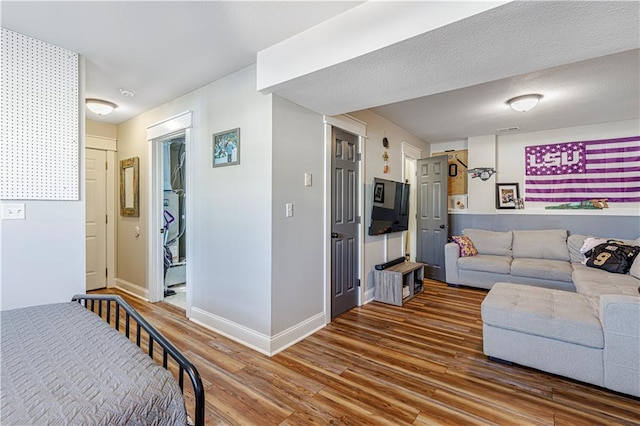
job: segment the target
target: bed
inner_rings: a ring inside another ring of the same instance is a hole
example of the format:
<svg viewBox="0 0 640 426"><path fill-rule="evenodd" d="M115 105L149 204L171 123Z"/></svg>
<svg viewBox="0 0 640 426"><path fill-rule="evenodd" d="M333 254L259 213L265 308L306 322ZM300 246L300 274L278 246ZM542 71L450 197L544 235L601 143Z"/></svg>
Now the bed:
<svg viewBox="0 0 640 426"><path fill-rule="evenodd" d="M44 424L140 425L155 424L185 425L193 422L197 425L204 425L204 389L198 372L185 356L166 339L123 299L115 295L77 295L71 302L36 306L1 312L1 402L0 421L1 425ZM190 379L195 407L191 417L187 413L183 395L185 371Z"/></svg>

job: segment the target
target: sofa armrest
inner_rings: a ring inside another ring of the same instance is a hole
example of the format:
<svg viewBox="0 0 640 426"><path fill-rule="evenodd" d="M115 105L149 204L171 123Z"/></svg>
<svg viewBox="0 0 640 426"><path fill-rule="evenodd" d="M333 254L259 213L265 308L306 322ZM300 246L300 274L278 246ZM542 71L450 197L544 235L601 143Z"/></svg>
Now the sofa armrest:
<svg viewBox="0 0 640 426"><path fill-rule="evenodd" d="M459 279L457 261L459 257L459 247L455 242L451 242L444 245L445 259L445 278L447 283L457 285L459 284Z"/></svg>
<svg viewBox="0 0 640 426"><path fill-rule="evenodd" d="M604 368L605 386L614 390L640 397L640 296L631 296L607 294L600 296L600 320L603 326L604 338Z"/></svg>

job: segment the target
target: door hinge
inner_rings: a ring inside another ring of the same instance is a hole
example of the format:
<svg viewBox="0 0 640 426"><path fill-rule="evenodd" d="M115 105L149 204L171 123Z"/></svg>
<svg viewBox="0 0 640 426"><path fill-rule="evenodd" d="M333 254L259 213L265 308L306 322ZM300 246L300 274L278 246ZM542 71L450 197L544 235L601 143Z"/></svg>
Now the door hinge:
<svg viewBox="0 0 640 426"><path fill-rule="evenodd" d="M357 223L355 224L360 224L361 222L361 216L357 216L355 222Z"/></svg>
<svg viewBox="0 0 640 426"><path fill-rule="evenodd" d="M108 170L108 161L106 161L105 164L105 170Z"/></svg>
<svg viewBox="0 0 640 426"><path fill-rule="evenodd" d="M356 157L356 161L361 161L361 153L359 153L361 152L357 153Z"/></svg>
<svg viewBox="0 0 640 426"><path fill-rule="evenodd" d="M357 279L357 287L360 287L361 285L361 280L359 279Z"/></svg>
<svg viewBox="0 0 640 426"><path fill-rule="evenodd" d="M105 223L108 224L108 215L105 215Z"/></svg>
<svg viewBox="0 0 640 426"><path fill-rule="evenodd" d="M108 268L106 268L105 271L105 277L108 277Z"/></svg>

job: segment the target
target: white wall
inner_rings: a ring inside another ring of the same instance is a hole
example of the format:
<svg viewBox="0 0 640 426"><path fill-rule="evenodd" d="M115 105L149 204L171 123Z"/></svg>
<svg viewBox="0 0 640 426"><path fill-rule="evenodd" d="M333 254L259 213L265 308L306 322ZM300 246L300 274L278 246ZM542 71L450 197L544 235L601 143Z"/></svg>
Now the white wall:
<svg viewBox="0 0 640 426"><path fill-rule="evenodd" d="M12 309L27 306L70 301L73 294L85 294L85 206L83 196L81 201L17 201L25 204L26 220L0 220L1 310Z"/></svg>
<svg viewBox="0 0 640 426"><path fill-rule="evenodd" d="M120 218L118 240L118 277L146 289L148 276L146 255L148 234L145 218L148 213L148 164L146 130L148 126L188 110L193 111L192 143L189 147L193 180L193 188L187 188L187 196L192 198L193 235L187 235L191 240L192 252L187 254L193 270L193 280L189 284L193 293L194 318L231 335L239 332L256 339L255 345L263 344L271 332L271 138L271 95L263 95L255 91L255 67L251 66L196 90L122 124L118 128L119 159L140 156L140 219ZM240 127L240 165L212 168L212 134ZM132 227L136 225L140 226L142 233L139 239L133 238Z"/></svg>
<svg viewBox="0 0 640 426"><path fill-rule="evenodd" d="M273 95L272 200L272 321L271 331L274 336L312 317L319 318L324 325L324 283L323 272L324 240L324 159L323 116ZM293 217L285 217L285 203L293 203ZM304 186L304 173L312 174L312 187Z"/></svg>
<svg viewBox="0 0 640 426"><path fill-rule="evenodd" d="M488 180L484 181L479 178L468 177L468 197L469 213L493 213L495 210L495 198L492 191L495 191L495 182L502 176L498 173L491 176ZM478 168L492 168L496 169L496 135L486 135L468 138L468 165L469 169Z"/></svg>
<svg viewBox="0 0 640 426"><path fill-rule="evenodd" d="M374 288L373 281L373 270L375 265L404 256L403 238L401 232L377 236L369 236L368 231L370 224L373 192L372 188L374 177L403 182L403 170L402 141L422 150L422 158L428 157L430 153L429 144L389 121L369 110L350 113L353 117L366 123L367 127L367 136L364 159L365 170L361 187L365 192L365 207L362 216L365 226L364 259L364 271L366 275L363 281L366 285L366 291L370 292ZM389 170L387 174L383 173L385 163L382 156L387 150ZM389 142L389 148L383 148L382 141L385 136Z"/></svg>

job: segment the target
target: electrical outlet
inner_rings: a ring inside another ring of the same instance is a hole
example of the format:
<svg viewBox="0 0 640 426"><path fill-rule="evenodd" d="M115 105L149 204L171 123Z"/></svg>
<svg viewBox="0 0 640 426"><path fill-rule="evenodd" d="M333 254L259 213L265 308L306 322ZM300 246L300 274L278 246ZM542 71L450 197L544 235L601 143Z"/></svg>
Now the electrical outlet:
<svg viewBox="0 0 640 426"><path fill-rule="evenodd" d="M25 219L25 203L2 203L2 219L12 220L15 219Z"/></svg>

